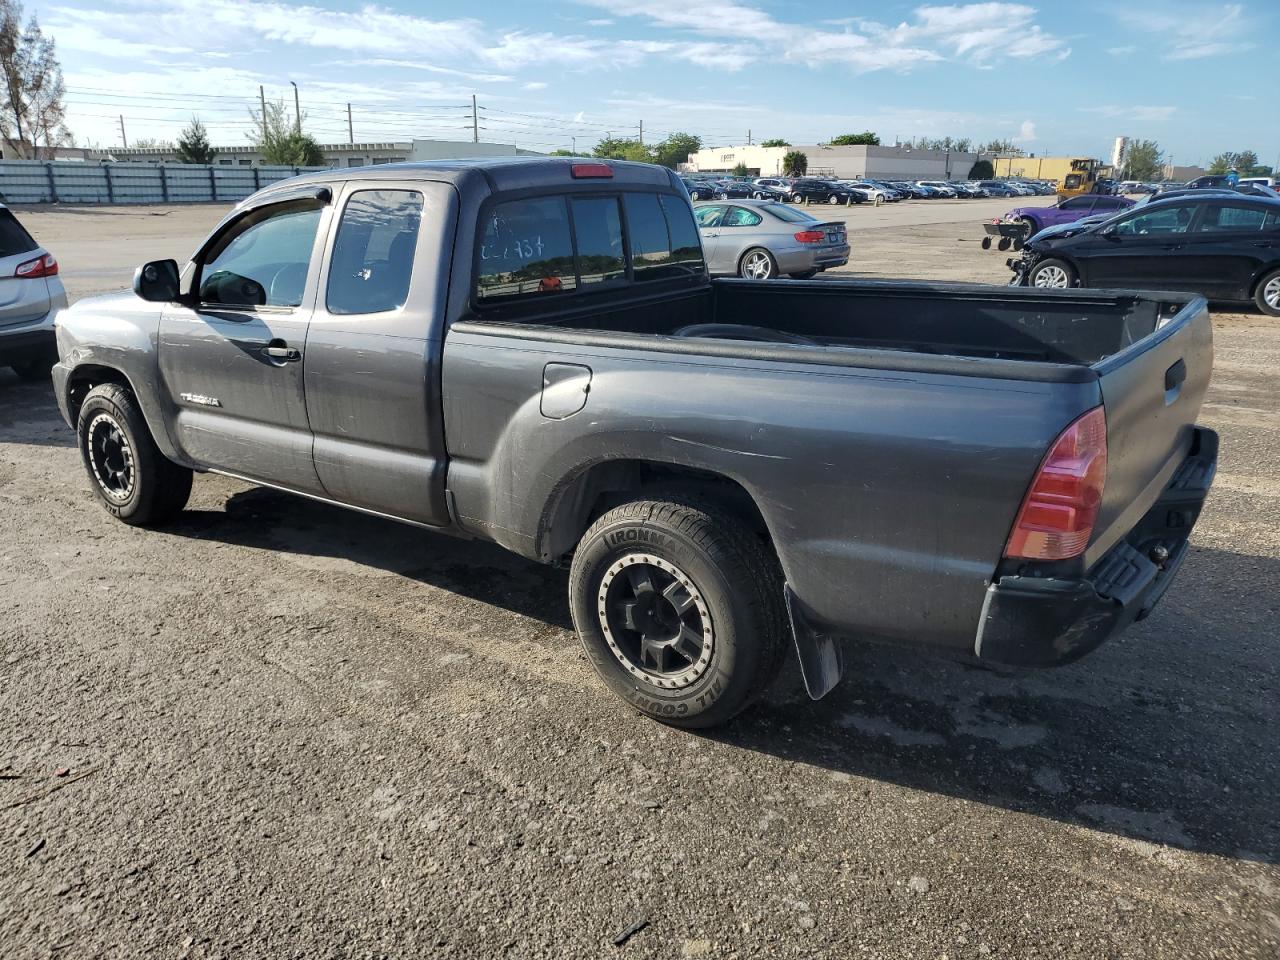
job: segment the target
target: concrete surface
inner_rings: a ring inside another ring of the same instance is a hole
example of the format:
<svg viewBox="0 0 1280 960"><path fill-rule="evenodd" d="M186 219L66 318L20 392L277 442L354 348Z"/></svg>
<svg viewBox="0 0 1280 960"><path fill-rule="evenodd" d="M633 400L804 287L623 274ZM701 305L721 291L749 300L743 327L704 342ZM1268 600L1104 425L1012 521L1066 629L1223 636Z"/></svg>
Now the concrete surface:
<svg viewBox="0 0 1280 960"><path fill-rule="evenodd" d="M671 731L630 713L593 678L568 624L564 575L499 552L218 478L198 478L189 512L169 530L142 532L115 522L96 505L47 387L0 378L0 957L860 958L1276 958L1280 953L1280 738L1276 738L1280 584L1280 327L1259 314L1216 312L1217 368L1203 420L1223 433L1222 469L1178 582L1151 618L1080 663L1050 672L1007 675L870 648L852 649L847 679L826 701L809 703L792 668L760 707L710 737ZM61 261L73 297L125 283L138 260L190 253L220 208L19 213ZM850 210L855 274L1005 281L1004 256L977 248L982 201ZM907 225L924 214L957 222Z"/></svg>

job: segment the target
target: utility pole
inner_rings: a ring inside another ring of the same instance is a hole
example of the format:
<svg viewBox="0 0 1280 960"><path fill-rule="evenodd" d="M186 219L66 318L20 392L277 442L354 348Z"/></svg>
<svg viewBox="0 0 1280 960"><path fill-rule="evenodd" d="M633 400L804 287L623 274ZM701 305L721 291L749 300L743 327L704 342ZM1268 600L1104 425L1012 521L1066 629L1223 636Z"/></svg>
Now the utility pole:
<svg viewBox="0 0 1280 960"><path fill-rule="evenodd" d="M752 132L749 128L747 138L747 145L750 146L752 145Z"/></svg>
<svg viewBox="0 0 1280 960"><path fill-rule="evenodd" d="M293 86L295 98L295 131L297 135L301 136L300 102L298 85L294 81L290 81L291 86Z"/></svg>
<svg viewBox="0 0 1280 960"><path fill-rule="evenodd" d="M261 111L260 115L261 131L260 135L264 145L267 137L267 124L264 87L261 84L259 88L260 98L260 105Z"/></svg>
<svg viewBox="0 0 1280 960"><path fill-rule="evenodd" d="M572 146L572 152L575 156L577 155L576 142L576 136L571 136Z"/></svg>
<svg viewBox="0 0 1280 960"><path fill-rule="evenodd" d="M349 144L354 144L353 124L352 117L351 103L348 101L347 105Z"/></svg>
<svg viewBox="0 0 1280 960"><path fill-rule="evenodd" d="M127 149L128 145L125 130L124 120L121 114L119 118L123 148Z"/></svg>
<svg viewBox="0 0 1280 960"><path fill-rule="evenodd" d="M643 120L641 120L639 124L639 143L642 147L644 143L644 135Z"/></svg>
<svg viewBox="0 0 1280 960"><path fill-rule="evenodd" d="M473 143L479 143L478 132L478 114L477 97L473 93L472 98L473 126Z"/></svg>

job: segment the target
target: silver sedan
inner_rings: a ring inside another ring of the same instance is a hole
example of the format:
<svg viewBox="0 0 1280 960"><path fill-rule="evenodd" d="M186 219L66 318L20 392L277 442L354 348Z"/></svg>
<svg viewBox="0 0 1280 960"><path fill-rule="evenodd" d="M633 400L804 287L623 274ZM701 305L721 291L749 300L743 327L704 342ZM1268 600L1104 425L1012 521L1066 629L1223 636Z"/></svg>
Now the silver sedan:
<svg viewBox="0 0 1280 960"><path fill-rule="evenodd" d="M784 275L797 279L807 279L826 269L847 264L850 250L844 222L823 222L800 209L773 201L742 200L697 204L695 210L709 271L714 275L735 275L750 279L769 279Z"/></svg>

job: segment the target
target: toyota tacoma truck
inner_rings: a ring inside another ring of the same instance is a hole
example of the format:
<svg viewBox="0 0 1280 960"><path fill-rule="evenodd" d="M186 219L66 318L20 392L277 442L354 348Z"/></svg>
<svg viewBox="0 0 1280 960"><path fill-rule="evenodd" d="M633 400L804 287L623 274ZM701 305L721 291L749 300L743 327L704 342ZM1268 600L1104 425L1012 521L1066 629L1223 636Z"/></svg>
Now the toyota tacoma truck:
<svg viewBox="0 0 1280 960"><path fill-rule="evenodd" d="M58 315L54 387L64 418L75 428L91 491L114 517L143 527L176 520L198 471L225 475L440 532L492 541L535 562L570 565L568 606L589 660L611 689L645 714L681 726L712 726L736 714L762 692L792 649L815 699L839 681L846 639L878 641L998 664L1046 666L1074 660L1152 610L1178 571L1216 468L1217 436L1196 422L1212 368L1211 324L1204 299L1189 295L888 282L708 280L689 198L673 172L647 164L516 157L325 171L271 186L234 208L182 268L172 259L141 265L131 291L83 300Z"/></svg>

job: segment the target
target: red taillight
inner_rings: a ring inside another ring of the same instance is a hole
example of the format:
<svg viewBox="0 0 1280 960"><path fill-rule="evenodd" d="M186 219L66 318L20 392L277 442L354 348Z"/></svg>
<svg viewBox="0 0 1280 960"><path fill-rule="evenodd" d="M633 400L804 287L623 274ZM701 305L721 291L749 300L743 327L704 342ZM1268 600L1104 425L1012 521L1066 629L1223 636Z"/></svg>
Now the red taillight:
<svg viewBox="0 0 1280 960"><path fill-rule="evenodd" d="M59 271L58 263L52 255L47 254L19 264L15 271L15 277L26 278L37 278L57 275Z"/></svg>
<svg viewBox="0 0 1280 960"><path fill-rule="evenodd" d="M810 230L794 233L794 239L801 243L821 243L827 238L823 231Z"/></svg>
<svg viewBox="0 0 1280 960"><path fill-rule="evenodd" d="M576 179L589 178L613 178L613 168L606 163L576 163L571 166L571 176Z"/></svg>
<svg viewBox="0 0 1280 960"><path fill-rule="evenodd" d="M1102 498L1107 469L1107 436L1104 410L1100 405L1082 415L1059 436L1042 462L1023 501L1005 550L1005 557L1041 560L1059 560L1073 557L1083 552L1090 540Z"/></svg>

